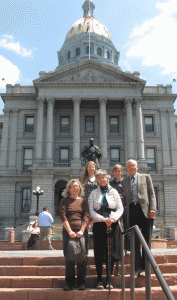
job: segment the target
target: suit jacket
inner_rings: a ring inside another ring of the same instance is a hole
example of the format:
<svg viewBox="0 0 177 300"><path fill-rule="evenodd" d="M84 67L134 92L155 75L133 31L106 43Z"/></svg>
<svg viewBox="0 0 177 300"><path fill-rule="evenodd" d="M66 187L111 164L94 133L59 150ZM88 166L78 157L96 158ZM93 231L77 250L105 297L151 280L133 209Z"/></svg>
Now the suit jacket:
<svg viewBox="0 0 177 300"><path fill-rule="evenodd" d="M148 174L143 174L137 173L138 189L138 199L139 199L142 210L146 218L149 218L149 214L150 210L156 210L156 199L153 186L152 180L150 175ZM128 216L129 214L129 206L132 202L132 195L130 179L130 175L125 178L124 178L122 182L122 186L124 193L124 202L125 206L127 203L128 211Z"/></svg>

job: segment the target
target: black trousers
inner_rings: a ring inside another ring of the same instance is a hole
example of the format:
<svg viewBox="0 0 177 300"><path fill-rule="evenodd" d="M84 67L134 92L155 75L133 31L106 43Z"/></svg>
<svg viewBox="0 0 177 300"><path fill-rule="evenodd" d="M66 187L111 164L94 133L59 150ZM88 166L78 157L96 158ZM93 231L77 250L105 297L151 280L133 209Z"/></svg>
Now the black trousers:
<svg viewBox="0 0 177 300"><path fill-rule="evenodd" d="M106 223L100 222L96 222L93 226L93 231L94 251L94 255L97 274L97 280L98 282L102 281L102 266L104 262L106 263L106 267L107 279L106 279L108 282L108 252L107 237L107 233L106 229L107 229ZM112 275L114 264L115 261L119 261L120 259L120 232L119 227L117 222L111 225L111 260L110 271L110 275Z"/></svg>
<svg viewBox="0 0 177 300"><path fill-rule="evenodd" d="M65 279L66 283L72 287L74 286L75 282L75 262L67 260L66 261L66 277ZM83 261L85 262L77 263L77 285L79 286L84 283L85 283L86 270L87 260Z"/></svg>
<svg viewBox="0 0 177 300"><path fill-rule="evenodd" d="M132 202L129 207L129 217L130 227L135 226L133 225L138 225L141 230L145 240L149 247L150 249L151 247L151 240L153 225L153 219L147 219L144 214L143 212L140 204L134 205ZM143 249L142 251L142 256L141 254L140 247L140 243L138 238L136 234L135 235L135 270L141 269L145 270L145 253Z"/></svg>

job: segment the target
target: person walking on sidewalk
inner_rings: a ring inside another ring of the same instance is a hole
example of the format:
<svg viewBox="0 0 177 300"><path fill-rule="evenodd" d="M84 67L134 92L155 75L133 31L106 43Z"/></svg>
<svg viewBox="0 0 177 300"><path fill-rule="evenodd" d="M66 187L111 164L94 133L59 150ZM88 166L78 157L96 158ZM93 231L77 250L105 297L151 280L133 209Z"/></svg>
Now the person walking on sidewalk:
<svg viewBox="0 0 177 300"><path fill-rule="evenodd" d="M40 213L38 217L39 221L40 231L40 236L38 246L38 250L40 250L41 249L44 237L46 236L47 240L47 246L48 250L53 250L53 248L51 244L51 223L55 222L52 216L49 212L49 211L48 207L44 207L42 212Z"/></svg>

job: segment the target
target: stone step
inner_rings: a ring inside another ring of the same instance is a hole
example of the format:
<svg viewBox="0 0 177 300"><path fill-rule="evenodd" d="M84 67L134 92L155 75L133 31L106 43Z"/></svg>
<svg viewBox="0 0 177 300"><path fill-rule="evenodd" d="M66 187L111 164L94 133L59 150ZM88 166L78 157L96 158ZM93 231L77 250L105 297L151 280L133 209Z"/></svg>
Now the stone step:
<svg viewBox="0 0 177 300"><path fill-rule="evenodd" d="M63 288L65 284L65 276L51 276L46 276L1 276L0 279L0 288ZM164 277L166 281L169 286L173 286L177 285L177 274L164 274ZM87 274L86 279L86 285L89 289L90 288L96 287L97 277L96 275L92 275L88 276ZM121 288L121 277L113 276L112 277L112 283L115 288ZM145 287L145 278L141 277L136 278L135 283L136 288L139 287ZM151 286L153 287L160 286L158 280L155 275L151 275ZM126 275L125 278L125 286L130 289L130 275ZM106 276L103 276L103 281L105 285L106 280Z"/></svg>
<svg viewBox="0 0 177 300"><path fill-rule="evenodd" d="M53 288L47 288L43 289L39 288L31 288L26 289L18 288L19 289L13 288L0 288L0 299L5 300L35 300L33 299L42 300L76 300L80 299L85 300L89 300L93 299L98 300L108 300L109 291L107 290L86 289L85 291L73 290L69 292L66 292L61 289ZM166 300L166 297L160 287L153 287L151 290L152 300L156 300L158 299L162 300ZM136 288L135 293L135 300L145 300L145 288ZM122 300L122 294L121 289L112 289L111 292L111 300ZM130 289L125 289L125 296L126 300L131 300ZM174 287L170 287L175 299L177 299L177 286L172 286Z"/></svg>
<svg viewBox="0 0 177 300"><path fill-rule="evenodd" d="M65 266L64 264L62 265L50 265L44 266L28 265L18 266L0 266L0 276L64 276L65 274ZM160 264L158 265L160 270L161 270L162 274L169 273L177 273L177 263L172 263L170 264ZM96 269L95 265L87 265L87 275L96 275ZM130 265L126 264L124 268L124 271L125 275L131 274L130 273ZM103 265L103 274L106 274L106 267L107 266ZM116 267L114 267L114 270L113 275L115 275L116 271ZM121 268L119 265L119 272L121 275ZM151 273L154 274L154 272L151 268Z"/></svg>
<svg viewBox="0 0 177 300"><path fill-rule="evenodd" d="M65 263L65 259L63 255L62 256L57 254L57 251L52 251L53 255L52 257L48 257L43 256L39 257L38 255L38 251L36 251L36 257L34 252L33 256L14 257L0 257L0 266L6 265L7 266L11 266L22 265L24 266L33 265L31 266L38 265L44 266L49 265L49 266L53 265L57 266L58 265L64 265ZM164 264L177 263L177 254L171 255L172 254L168 254L164 255L154 255L154 257L158 265L160 264ZM94 257L92 256L88 256L88 265L93 265L94 263ZM126 255L124 258L125 262L125 265L130 263L130 255Z"/></svg>

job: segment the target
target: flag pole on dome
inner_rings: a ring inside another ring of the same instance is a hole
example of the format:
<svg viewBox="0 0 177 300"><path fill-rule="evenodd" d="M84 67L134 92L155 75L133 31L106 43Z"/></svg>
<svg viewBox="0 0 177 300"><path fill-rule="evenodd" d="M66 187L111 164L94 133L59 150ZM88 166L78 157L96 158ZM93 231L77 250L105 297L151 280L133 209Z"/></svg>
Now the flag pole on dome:
<svg viewBox="0 0 177 300"><path fill-rule="evenodd" d="M90 24L89 25L89 61L90 59ZM89 3L89 13L91 19L90 10L90 1ZM90 19L89 22L90 23Z"/></svg>
<svg viewBox="0 0 177 300"><path fill-rule="evenodd" d="M91 53L90 48L90 26L91 28L90 24L90 20L89 20L89 24L87 21L86 33L89 32L89 60L90 58L90 51ZM89 11L85 17L84 21L84 25L86 21L88 19L91 19L90 8L90 1L89 4Z"/></svg>

